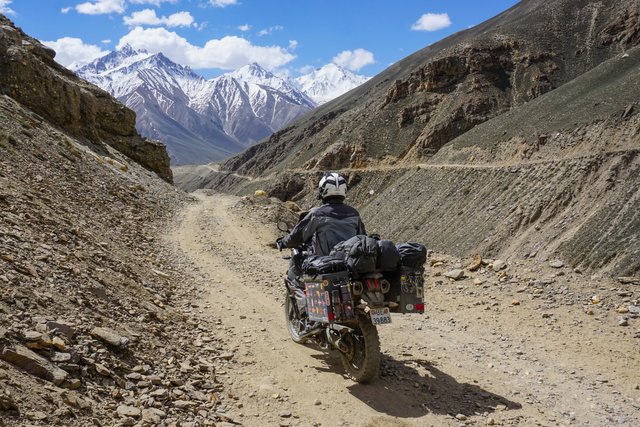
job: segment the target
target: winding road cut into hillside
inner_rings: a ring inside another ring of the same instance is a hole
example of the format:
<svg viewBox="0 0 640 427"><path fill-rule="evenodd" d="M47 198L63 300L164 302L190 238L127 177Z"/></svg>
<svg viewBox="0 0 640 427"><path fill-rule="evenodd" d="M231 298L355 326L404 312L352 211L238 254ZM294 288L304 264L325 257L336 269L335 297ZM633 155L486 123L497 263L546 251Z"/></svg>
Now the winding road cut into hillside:
<svg viewBox="0 0 640 427"><path fill-rule="evenodd" d="M369 385L358 385L343 376L338 354L322 352L313 346L296 345L289 338L284 324L282 276L288 264L271 245L277 236L276 225L260 222L260 211L268 206L250 210L236 197L208 192L198 192L198 201L185 208L169 238L196 266L207 285L201 300L193 302L204 315L216 319L217 331L231 346L229 370L215 372L236 404L225 409L231 419L246 426L372 426L485 425L640 425L640 330L640 319L630 318L627 326L619 325L621 307L634 307L640 291L635 285L610 282L536 260L496 272L485 267L475 272L465 271L467 278L456 282L443 278L442 273L465 261L434 254L426 275L427 315L394 315L392 325L379 327L383 357L380 379Z"/></svg>

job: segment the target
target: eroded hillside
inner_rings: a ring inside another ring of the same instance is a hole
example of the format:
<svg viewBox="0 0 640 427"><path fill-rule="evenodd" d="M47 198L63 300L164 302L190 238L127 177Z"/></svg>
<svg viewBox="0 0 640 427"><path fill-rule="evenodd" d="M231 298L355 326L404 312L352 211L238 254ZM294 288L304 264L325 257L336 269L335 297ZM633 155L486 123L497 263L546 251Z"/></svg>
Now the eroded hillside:
<svg viewBox="0 0 640 427"><path fill-rule="evenodd" d="M397 63L362 87L315 111L312 115L218 167L176 170L177 184L188 190L205 187L241 194L264 188L273 196L313 205L313 187L321 171L339 169L349 176L350 200L361 209L369 225L390 238L422 240L438 251L464 256L479 253L501 257L560 256L575 267L598 269L614 274L632 274L640 269L637 208L639 182L637 152L640 147L638 125L639 73L640 1L609 2L575 1L531 1L524 1L487 22L435 44Z"/></svg>
<svg viewBox="0 0 640 427"><path fill-rule="evenodd" d="M618 1L562 0L547 1L525 0L500 15L473 28L456 34L413 54L389 68L358 88L309 114L294 125L275 134L268 140L225 162L221 167L244 175L257 176L293 167L308 170L314 170L410 163L423 161L434 155L442 146L476 126L565 84L604 61L637 45L640 40L640 2L633 0Z"/></svg>
<svg viewBox="0 0 640 427"><path fill-rule="evenodd" d="M23 32L4 16L0 15L0 93L7 95L80 140L85 144L91 144L94 150L106 152L105 145L109 145L154 172L167 181L173 180L165 145L142 138L135 129L135 115L133 111L125 107L106 92L78 77L54 61L55 52Z"/></svg>
<svg viewBox="0 0 640 427"><path fill-rule="evenodd" d="M134 130L132 113L102 91L78 80L52 62L52 53L3 19L0 31L0 143L0 426L65 425L129 425L134 419L146 425L173 424L198 420L210 425L229 418L215 410L224 404L223 386L216 377L216 368L228 364L227 351L221 340L210 332L215 329L212 319L201 319L191 305L197 273L162 241L169 219L190 200L186 195L158 177L172 179L164 146L141 139Z"/></svg>

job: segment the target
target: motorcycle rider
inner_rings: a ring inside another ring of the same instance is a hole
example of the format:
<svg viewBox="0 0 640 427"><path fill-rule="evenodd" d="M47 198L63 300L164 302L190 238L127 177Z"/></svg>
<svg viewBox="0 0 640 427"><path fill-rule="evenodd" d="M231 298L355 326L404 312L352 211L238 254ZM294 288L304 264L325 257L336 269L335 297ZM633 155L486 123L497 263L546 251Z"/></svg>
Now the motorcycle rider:
<svg viewBox="0 0 640 427"><path fill-rule="evenodd" d="M345 178L340 174L333 172L328 172L320 179L318 186L318 199L322 199L323 205L313 208L291 231L288 235L278 239L276 243L279 249L296 247L306 243L311 242L311 252L316 255L328 255L336 244L357 235L366 235L365 227L357 210L343 202L346 196L347 186ZM293 261L288 272L289 279L299 285L297 278L302 274Z"/></svg>

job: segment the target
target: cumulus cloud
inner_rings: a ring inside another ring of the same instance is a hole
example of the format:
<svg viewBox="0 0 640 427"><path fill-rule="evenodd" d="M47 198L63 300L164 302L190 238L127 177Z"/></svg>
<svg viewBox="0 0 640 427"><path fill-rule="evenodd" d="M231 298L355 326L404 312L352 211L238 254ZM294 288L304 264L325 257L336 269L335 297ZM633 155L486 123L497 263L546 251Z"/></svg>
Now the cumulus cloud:
<svg viewBox="0 0 640 427"><path fill-rule="evenodd" d="M185 11L175 13L166 17L167 16L158 17L154 9L144 9L144 10L133 12L131 16L125 16L123 19L124 24L131 27L143 25L154 26L159 26L163 25L169 27L191 27L194 23L194 18L189 12Z"/></svg>
<svg viewBox="0 0 640 427"><path fill-rule="evenodd" d="M364 49L356 49L352 51L344 51L335 56L332 60L333 63L349 70L356 71L367 65L375 63L375 61L373 53Z"/></svg>
<svg viewBox="0 0 640 427"><path fill-rule="evenodd" d="M157 7L161 6L161 3L168 3L175 4L179 1L177 0L130 0L130 3L135 4L149 4Z"/></svg>
<svg viewBox="0 0 640 427"><path fill-rule="evenodd" d="M16 13L8 6L12 3L12 0L0 0L0 13L5 14L7 14L11 15Z"/></svg>
<svg viewBox="0 0 640 427"><path fill-rule="evenodd" d="M56 52L55 60L67 68L74 69L86 64L97 58L102 57L110 52L104 51L99 47L91 44L85 44L80 38L64 37L54 41L43 41L43 44L55 50Z"/></svg>
<svg viewBox="0 0 640 427"><path fill-rule="evenodd" d="M78 4L75 8L78 13L85 14L93 15L106 14L116 13L120 14L124 13L125 7L125 0L96 0L98 1L88 2Z"/></svg>
<svg viewBox="0 0 640 427"><path fill-rule="evenodd" d="M411 29L417 31L436 31L445 28L449 27L452 23L450 18L447 13L437 14L432 13L423 14L412 26Z"/></svg>
<svg viewBox="0 0 640 427"><path fill-rule="evenodd" d="M213 5L214 7L218 7L223 8L227 6L238 4L237 3L238 0L209 0L209 4Z"/></svg>
<svg viewBox="0 0 640 427"><path fill-rule="evenodd" d="M188 65L195 69L215 68L229 70L236 69L251 63L256 62L269 69L277 68L293 60L295 56L286 49L278 46L256 46L244 38L233 36L227 36L220 39L209 40L204 46L193 45L184 38L175 33L164 28L148 28L136 27L120 39L117 47L119 48L127 44L136 49L145 49L150 52L161 52L174 61L181 64Z"/></svg>
<svg viewBox="0 0 640 427"><path fill-rule="evenodd" d="M280 25L276 25L260 31L258 33L259 36L263 36L268 35L274 32L275 31L280 31L284 29L284 27Z"/></svg>

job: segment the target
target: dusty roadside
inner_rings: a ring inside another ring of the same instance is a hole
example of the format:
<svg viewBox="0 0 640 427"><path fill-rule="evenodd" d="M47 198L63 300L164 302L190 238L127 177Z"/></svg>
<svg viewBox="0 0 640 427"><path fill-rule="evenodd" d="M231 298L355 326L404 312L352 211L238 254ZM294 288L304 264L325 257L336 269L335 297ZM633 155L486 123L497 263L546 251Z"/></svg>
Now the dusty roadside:
<svg viewBox="0 0 640 427"><path fill-rule="evenodd" d="M200 192L199 202L186 208L169 238L202 276L202 299L194 302L200 315L212 319L231 350L224 370L215 372L219 381L224 381L234 405L226 408L229 417L245 425L319 426L504 425L614 425L631 426L640 423L640 380L639 367L640 322L637 313L639 289L632 283L624 284L550 265L550 260L531 260L524 264L509 263L497 272L485 265L472 273L467 267L470 260L456 260L434 254L427 275L428 315L394 316L394 324L380 328L383 355L382 378L370 385L357 385L343 377L338 357L309 346L297 345L290 341L284 326L281 299L281 276L287 266L280 253L268 246L276 236L275 224L269 222L280 207L267 201L254 202L216 193ZM466 277L455 281L442 275L458 267Z"/></svg>

